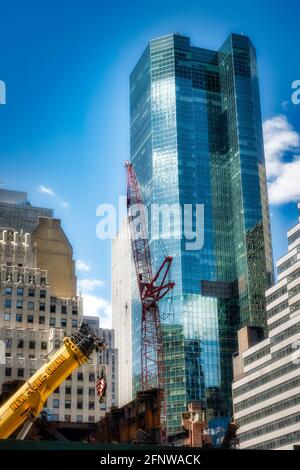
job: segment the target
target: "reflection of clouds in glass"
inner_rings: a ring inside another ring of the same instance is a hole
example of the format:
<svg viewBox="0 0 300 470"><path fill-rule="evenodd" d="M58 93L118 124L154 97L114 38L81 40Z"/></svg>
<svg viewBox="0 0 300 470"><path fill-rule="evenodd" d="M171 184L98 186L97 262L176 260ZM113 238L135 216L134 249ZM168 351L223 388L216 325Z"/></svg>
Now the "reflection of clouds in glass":
<svg viewBox="0 0 300 470"><path fill-rule="evenodd" d="M300 340L298 340L293 343L292 344L292 348L294 351L292 355L292 360L293 364L300 364Z"/></svg>

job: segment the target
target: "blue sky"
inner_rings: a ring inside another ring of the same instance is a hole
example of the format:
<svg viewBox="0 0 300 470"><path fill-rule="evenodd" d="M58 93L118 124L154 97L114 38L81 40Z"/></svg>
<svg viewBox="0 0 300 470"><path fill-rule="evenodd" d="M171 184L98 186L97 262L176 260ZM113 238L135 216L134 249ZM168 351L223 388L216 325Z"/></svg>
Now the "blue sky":
<svg viewBox="0 0 300 470"><path fill-rule="evenodd" d="M31 203L54 208L74 248L74 257L82 261L78 275L89 305L93 312L100 309L103 314L103 324L107 324L110 307L110 242L98 240L96 236L96 206L103 202L116 204L119 194L124 194L125 182L123 163L129 154L129 112L128 75L150 38L174 32L179 32L190 36L193 44L210 48L218 48L231 31L249 35L257 49L263 118L265 122L271 198L273 202L271 206L274 252L276 259L286 248L285 231L297 221L297 210L294 200L300 199L300 166L297 158L299 154L300 106L291 103L291 83L300 78L299 61L299 21L300 5L293 1L220 1L206 2L198 0L135 1L59 0L46 1L34 0L0 0L0 79L7 83L7 105L0 105L0 178L8 188L28 191Z"/></svg>

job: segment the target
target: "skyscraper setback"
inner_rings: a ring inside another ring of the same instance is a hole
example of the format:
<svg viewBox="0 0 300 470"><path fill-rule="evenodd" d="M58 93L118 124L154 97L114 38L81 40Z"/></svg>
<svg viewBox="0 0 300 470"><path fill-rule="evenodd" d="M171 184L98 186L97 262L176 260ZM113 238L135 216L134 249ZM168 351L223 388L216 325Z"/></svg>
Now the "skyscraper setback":
<svg viewBox="0 0 300 470"><path fill-rule="evenodd" d="M53 217L53 210L51 209L43 208L32 206L28 199L28 196L26 192L16 191L0 188L0 227L2 228L9 229L8 228L20 231L22 229L26 233L32 233L37 226L39 217Z"/></svg>
<svg viewBox="0 0 300 470"><path fill-rule="evenodd" d="M190 401L203 399L213 416L227 416L231 414L231 390L232 370L231 357L236 348L237 329L242 325L266 326L264 292L271 282L273 274L271 242L260 107L255 49L247 36L231 34L218 52L191 46L189 38L177 33L151 40L132 73L130 79L131 159L139 180L145 202L149 208L154 204L192 204L194 225L197 204L204 204L204 247L199 250L187 250L184 239L165 238L162 225L161 236L165 240L150 239L153 270L157 270L166 252L173 257L172 278L175 282L171 309L165 301L161 306L167 355L165 362L165 383L168 396L167 413L168 432L172 434L181 430L181 415ZM134 384L140 375L140 319L138 302L132 298L132 343Z"/></svg>

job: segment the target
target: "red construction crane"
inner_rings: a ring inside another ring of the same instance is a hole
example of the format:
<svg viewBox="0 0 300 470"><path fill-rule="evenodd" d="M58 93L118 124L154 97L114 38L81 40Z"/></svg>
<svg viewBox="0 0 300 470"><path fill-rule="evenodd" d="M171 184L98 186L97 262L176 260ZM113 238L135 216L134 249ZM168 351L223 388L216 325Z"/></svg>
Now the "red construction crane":
<svg viewBox="0 0 300 470"><path fill-rule="evenodd" d="M155 387L164 388L164 368L163 337L158 303L174 286L174 282L167 281L167 277L172 263L172 257L167 256L155 275L153 276L152 272L150 251L145 213L145 208L136 174L131 163L126 161L127 181L127 211L131 237L132 251L135 264L136 273L142 307L141 332L141 349L142 391Z"/></svg>

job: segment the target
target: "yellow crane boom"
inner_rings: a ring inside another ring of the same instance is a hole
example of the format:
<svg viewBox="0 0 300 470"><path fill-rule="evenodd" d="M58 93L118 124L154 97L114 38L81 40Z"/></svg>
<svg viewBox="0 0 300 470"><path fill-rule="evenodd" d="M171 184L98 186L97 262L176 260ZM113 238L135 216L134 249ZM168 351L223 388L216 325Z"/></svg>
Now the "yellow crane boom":
<svg viewBox="0 0 300 470"><path fill-rule="evenodd" d="M83 323L78 331L69 337L65 337L62 346L50 356L47 362L18 390L0 407L0 439L8 438L17 429L28 421L31 422L38 417L47 399L62 382L77 368L88 361L89 357L94 350L99 350L104 349L104 342L95 336L86 323Z"/></svg>

